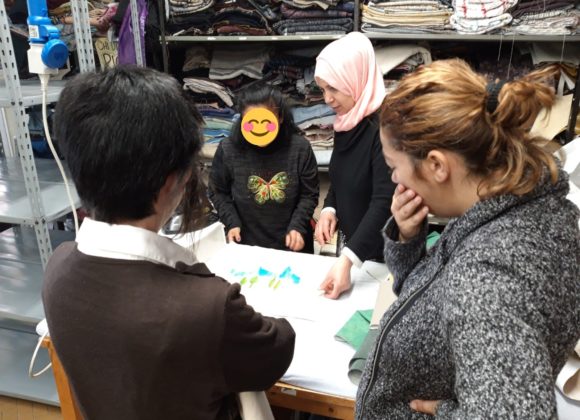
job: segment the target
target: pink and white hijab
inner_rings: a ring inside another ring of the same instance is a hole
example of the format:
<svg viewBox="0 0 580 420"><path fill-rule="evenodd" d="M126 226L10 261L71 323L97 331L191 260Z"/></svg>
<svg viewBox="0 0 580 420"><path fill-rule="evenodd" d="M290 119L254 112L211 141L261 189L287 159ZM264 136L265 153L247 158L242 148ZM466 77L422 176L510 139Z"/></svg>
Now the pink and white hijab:
<svg viewBox="0 0 580 420"><path fill-rule="evenodd" d="M336 117L334 124L334 130L338 132L349 131L361 122L363 118L375 112L381 105L385 96L385 91L382 73L376 63L374 49L369 39L360 32L352 32L326 46L317 57L316 62L315 77L319 78L342 93L349 95L355 100L355 106L347 113Z"/></svg>

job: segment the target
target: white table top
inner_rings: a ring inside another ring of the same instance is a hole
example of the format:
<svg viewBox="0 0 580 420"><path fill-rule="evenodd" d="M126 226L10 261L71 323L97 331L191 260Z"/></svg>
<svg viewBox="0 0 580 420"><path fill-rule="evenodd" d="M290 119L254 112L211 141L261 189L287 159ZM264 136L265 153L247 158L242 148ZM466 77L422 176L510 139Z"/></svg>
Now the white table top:
<svg viewBox="0 0 580 420"><path fill-rule="evenodd" d="M296 331L296 344L294 358L287 372L282 378L284 382L316 391L345 397L354 398L357 388L348 378L348 365L355 351L348 344L335 340L334 335L357 310L373 309L378 289L379 279L385 279L388 273L385 265L371 262L365 263L361 269L352 268L353 288L338 300L331 300L321 296L318 287L336 258L274 250L235 244L228 244L218 251L207 263L208 267L217 274L232 282L239 281L245 276L239 273L247 273L250 279L260 268L280 275L288 266L300 279L299 283L295 283L290 280L284 282L275 290L269 286L269 280L272 276L261 276L251 287L247 281L242 287L242 292L248 301L257 311L269 316L286 317Z"/></svg>

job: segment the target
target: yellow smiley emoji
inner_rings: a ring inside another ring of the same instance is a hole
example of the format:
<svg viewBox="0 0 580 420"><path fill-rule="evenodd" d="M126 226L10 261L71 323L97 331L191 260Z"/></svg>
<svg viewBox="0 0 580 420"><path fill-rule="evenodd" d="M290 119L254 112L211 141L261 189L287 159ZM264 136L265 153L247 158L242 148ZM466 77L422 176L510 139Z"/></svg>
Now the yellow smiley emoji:
<svg viewBox="0 0 580 420"><path fill-rule="evenodd" d="M242 127L241 125L242 134L247 141L255 146L264 147L270 144L277 136L279 129L279 124L276 115L266 108L251 107L247 110L242 119Z"/></svg>

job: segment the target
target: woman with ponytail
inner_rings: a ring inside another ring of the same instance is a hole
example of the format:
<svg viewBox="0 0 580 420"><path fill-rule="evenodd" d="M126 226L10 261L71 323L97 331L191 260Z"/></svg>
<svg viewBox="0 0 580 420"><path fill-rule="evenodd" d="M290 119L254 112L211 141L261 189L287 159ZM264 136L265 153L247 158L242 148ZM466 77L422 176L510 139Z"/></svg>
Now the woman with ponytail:
<svg viewBox="0 0 580 420"><path fill-rule="evenodd" d="M427 413L439 419L557 419L553 382L580 336L580 256L579 209L566 199L569 187L568 178L558 162L540 147L542 139L532 136L528 131L541 108L551 108L555 93L548 83L558 69L546 68L515 81L488 81L460 60L438 61L406 77L383 104L380 118L383 153L397 187L391 208L393 216L383 229L386 262L395 278L395 292L400 296L382 318L378 340L370 354L358 389L356 419L420 419ZM426 251L427 213L452 218L437 244Z"/></svg>

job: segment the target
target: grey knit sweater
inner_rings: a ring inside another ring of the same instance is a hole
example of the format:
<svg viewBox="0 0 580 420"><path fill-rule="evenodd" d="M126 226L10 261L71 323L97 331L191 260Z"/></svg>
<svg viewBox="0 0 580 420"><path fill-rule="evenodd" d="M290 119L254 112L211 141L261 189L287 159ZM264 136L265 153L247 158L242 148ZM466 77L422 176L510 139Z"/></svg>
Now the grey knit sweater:
<svg viewBox="0 0 580 420"><path fill-rule="evenodd" d="M408 406L412 399L442 400L435 419L556 419L554 381L580 335L580 235L578 227L579 211L566 197L568 190L568 175L561 171L557 184L553 185L544 179L531 194L521 197L506 195L482 201L447 226L437 245L425 252L426 224L421 234L412 241L404 244L394 241L399 236L396 224L392 217L384 228L386 263L395 277L395 290L400 296L383 317L377 342L367 361L357 394L356 419L430 419L434 417L414 412Z"/></svg>

